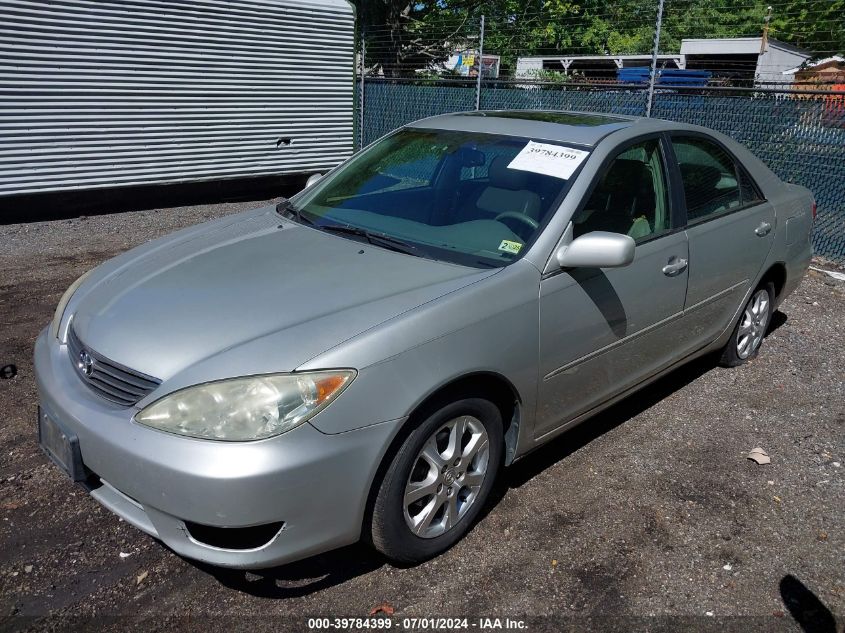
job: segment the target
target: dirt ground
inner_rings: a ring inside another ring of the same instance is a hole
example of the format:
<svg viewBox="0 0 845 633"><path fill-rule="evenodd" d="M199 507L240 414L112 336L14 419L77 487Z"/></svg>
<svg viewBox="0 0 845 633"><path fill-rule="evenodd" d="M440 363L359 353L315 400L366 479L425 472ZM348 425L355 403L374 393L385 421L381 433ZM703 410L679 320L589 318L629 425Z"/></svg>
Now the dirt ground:
<svg viewBox="0 0 845 633"><path fill-rule="evenodd" d="M35 440L36 395L31 357L35 335L49 322L62 291L83 271L139 243L181 227L259 204L243 203L133 212L68 220L0 226L0 365L15 363L18 376L0 381L0 631L27 629L233 630L309 630L308 617L364 617L383 603L393 609L392 629L421 628L407 617L468 616L467 629L494 630L480 617L510 617L531 630L633 630L843 631L845 609L845 285L813 272L781 308L758 359L740 369L721 369L709 357L682 368L505 471L489 509L468 536L447 554L415 568L395 568L359 545L262 573L225 571L193 564L111 514L66 479L41 453ZM772 464L759 467L744 455L758 445L770 453Z"/></svg>

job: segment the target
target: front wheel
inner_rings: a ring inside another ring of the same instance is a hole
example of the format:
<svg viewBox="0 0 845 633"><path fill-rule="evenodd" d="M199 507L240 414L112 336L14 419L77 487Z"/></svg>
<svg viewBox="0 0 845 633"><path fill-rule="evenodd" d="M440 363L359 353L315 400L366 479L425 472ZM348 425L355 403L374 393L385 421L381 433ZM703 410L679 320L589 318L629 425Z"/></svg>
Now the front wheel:
<svg viewBox="0 0 845 633"><path fill-rule="evenodd" d="M743 311L731 337L722 353L720 364L727 367L734 367L742 364L754 358L758 353L764 337L770 324L773 311L774 287L772 283L767 283L758 288L751 296Z"/></svg>
<svg viewBox="0 0 845 633"><path fill-rule="evenodd" d="M373 510L369 536L373 546L391 560L402 563L419 563L447 550L466 533L487 499L502 461L502 421L499 409L489 401L478 398L469 398L447 404L432 414L409 434L395 455L379 487Z"/></svg>

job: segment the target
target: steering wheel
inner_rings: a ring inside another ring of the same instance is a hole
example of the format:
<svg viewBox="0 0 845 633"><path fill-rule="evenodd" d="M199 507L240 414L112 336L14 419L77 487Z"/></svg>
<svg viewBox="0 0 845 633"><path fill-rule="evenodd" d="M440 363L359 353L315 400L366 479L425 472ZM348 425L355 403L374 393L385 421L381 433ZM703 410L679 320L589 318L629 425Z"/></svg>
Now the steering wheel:
<svg viewBox="0 0 845 633"><path fill-rule="evenodd" d="M511 220L516 220L523 226L517 227L512 227L506 222L502 222L521 237L527 239L531 233L539 228L539 222L528 216L523 213L511 211L501 213L494 218L496 221ZM532 231L527 235L523 235L521 231L518 228L524 229L527 225Z"/></svg>

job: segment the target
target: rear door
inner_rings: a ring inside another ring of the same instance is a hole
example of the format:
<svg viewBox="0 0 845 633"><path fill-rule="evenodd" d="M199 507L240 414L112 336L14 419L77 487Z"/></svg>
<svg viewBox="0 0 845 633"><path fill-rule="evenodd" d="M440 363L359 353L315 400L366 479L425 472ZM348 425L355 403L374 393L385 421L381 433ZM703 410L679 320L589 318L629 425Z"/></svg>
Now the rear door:
<svg viewBox="0 0 845 633"><path fill-rule="evenodd" d="M590 268L552 270L542 279L540 289L540 379L535 437L547 434L673 362L684 350L681 322L687 283L687 241L681 221L674 212L666 169L666 146L658 136L641 138L622 147L604 167L573 220L574 237L593 231L610 231L629 235L636 240L635 260L627 267L606 269Z"/></svg>
<svg viewBox="0 0 845 633"><path fill-rule="evenodd" d="M775 223L774 208L763 196L748 174L727 149L710 137L703 134L685 132L671 135L671 143L677 163L677 175L682 184L687 218L687 234L689 245L689 276L684 318L690 342L699 348L714 339L726 328L762 267L773 244Z"/></svg>

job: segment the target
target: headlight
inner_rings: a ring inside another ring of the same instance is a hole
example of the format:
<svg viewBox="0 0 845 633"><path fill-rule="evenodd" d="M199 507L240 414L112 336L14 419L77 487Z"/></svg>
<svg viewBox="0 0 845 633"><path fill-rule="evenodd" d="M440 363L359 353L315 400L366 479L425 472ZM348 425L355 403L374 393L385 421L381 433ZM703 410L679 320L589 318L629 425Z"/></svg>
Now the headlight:
<svg viewBox="0 0 845 633"><path fill-rule="evenodd" d="M148 406L135 416L136 422L167 432L198 438L229 441L245 441L262 439L286 432L305 422L323 409L343 391L357 374L354 370L332 370L315 372L253 376L203 384L177 391Z"/></svg>
<svg viewBox="0 0 845 633"><path fill-rule="evenodd" d="M51 334L58 339L61 322L68 303L75 292L78 288L92 272L90 269L71 284L62 296L57 306L51 326Z"/></svg>

